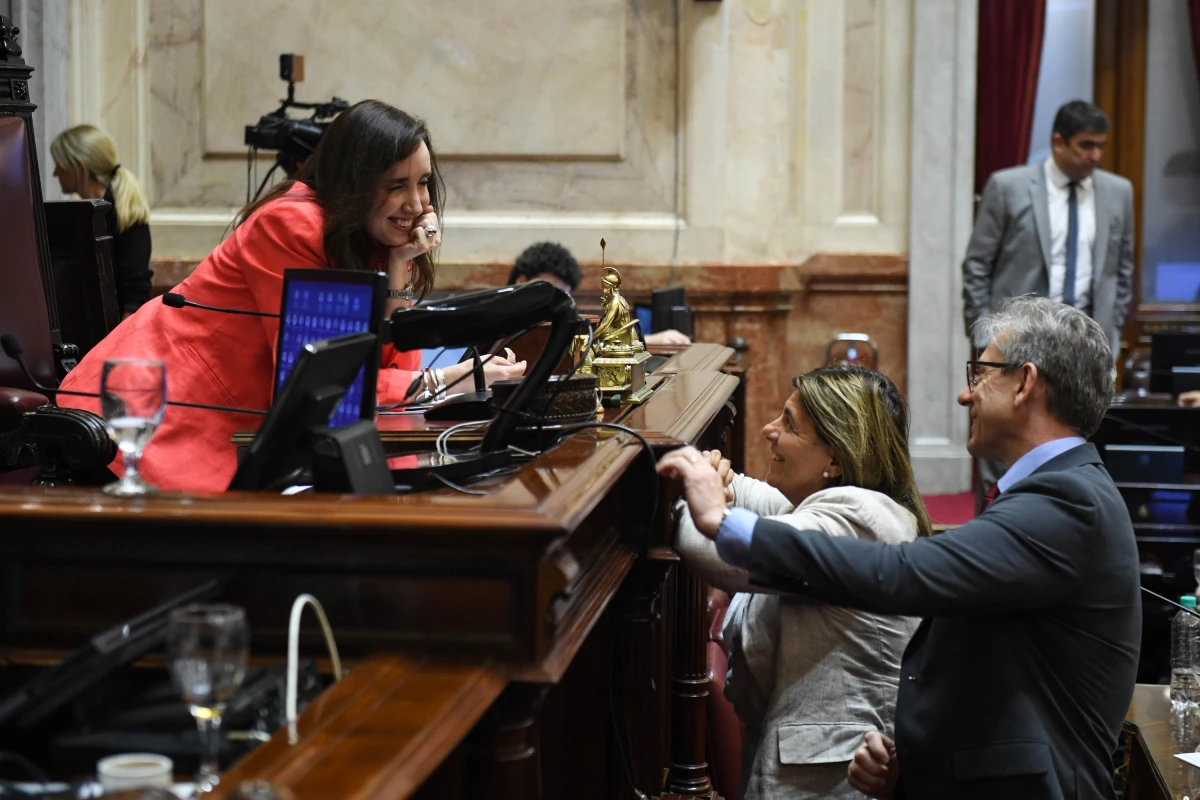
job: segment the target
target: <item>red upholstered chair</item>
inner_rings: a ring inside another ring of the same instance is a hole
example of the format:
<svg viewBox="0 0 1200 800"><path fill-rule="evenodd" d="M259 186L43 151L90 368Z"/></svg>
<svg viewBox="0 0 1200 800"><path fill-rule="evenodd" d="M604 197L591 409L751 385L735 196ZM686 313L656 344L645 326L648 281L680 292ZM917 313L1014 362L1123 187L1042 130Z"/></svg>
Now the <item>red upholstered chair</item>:
<svg viewBox="0 0 1200 800"><path fill-rule="evenodd" d="M740 781L742 766L742 742L744 727L723 692L728 668L728 653L720 632L731 600L726 592L708 587L708 642L706 648L706 665L712 677L707 706L707 730L706 734L708 758L714 789L726 800L739 800Z"/></svg>
<svg viewBox="0 0 1200 800"><path fill-rule="evenodd" d="M32 69L25 65L8 18L0 16L0 286L0 332L19 344L25 366L38 384L55 387L59 376L72 366L75 348L61 343L32 124L34 105L30 102L28 83ZM0 352L0 470L16 470L38 464L43 468L36 483L72 483L74 474L100 470L115 457L115 448L100 418L88 412L47 406L48 401L15 360Z"/></svg>

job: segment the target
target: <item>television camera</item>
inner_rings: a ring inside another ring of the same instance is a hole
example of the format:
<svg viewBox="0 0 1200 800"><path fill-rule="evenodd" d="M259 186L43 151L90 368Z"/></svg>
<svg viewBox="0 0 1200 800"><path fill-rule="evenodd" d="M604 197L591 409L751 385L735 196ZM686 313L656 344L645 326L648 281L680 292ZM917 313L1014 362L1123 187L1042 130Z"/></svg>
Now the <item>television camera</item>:
<svg viewBox="0 0 1200 800"><path fill-rule="evenodd" d="M323 103L308 103L295 101L295 84L304 81L304 59L302 55L280 54L280 79L288 83L287 96L278 109L261 117L255 125L245 127L245 143L250 149L249 158L252 162L258 149L277 151L276 162L263 180L254 196L256 199L266 186L275 170L281 167L289 178L293 177L307 158L311 156L333 117L350 107L347 101L337 97ZM312 110L312 117L297 119L288 116L288 109ZM250 186L248 177L248 203Z"/></svg>

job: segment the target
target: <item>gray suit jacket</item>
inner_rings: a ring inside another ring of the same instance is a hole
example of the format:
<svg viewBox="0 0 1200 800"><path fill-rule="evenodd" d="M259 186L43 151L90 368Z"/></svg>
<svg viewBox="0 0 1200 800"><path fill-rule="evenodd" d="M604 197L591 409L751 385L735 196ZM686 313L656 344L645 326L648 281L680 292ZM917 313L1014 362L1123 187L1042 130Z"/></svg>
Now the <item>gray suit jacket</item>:
<svg viewBox="0 0 1200 800"><path fill-rule="evenodd" d="M902 797L915 800L1019 798L1023 800L1061 800L1114 797L1112 754L1132 696L1140 645L1141 615L1138 553L1128 510L1090 442L1059 455L1002 494L980 517L952 531L900 545L826 536L761 518L754 529L748 563L751 581L771 588L802 593L826 603L877 612L925 617L904 653L895 720Z"/></svg>
<svg viewBox="0 0 1200 800"><path fill-rule="evenodd" d="M1001 170L991 175L985 188L963 266L964 319L969 337L971 325L981 316L997 308L1009 297L1030 294L1048 296L1051 247L1048 194L1043 163ZM1113 343L1125 319L1132 299L1134 219L1132 185L1126 178L1098 169L1093 174L1096 219L1092 285L1092 315Z"/></svg>

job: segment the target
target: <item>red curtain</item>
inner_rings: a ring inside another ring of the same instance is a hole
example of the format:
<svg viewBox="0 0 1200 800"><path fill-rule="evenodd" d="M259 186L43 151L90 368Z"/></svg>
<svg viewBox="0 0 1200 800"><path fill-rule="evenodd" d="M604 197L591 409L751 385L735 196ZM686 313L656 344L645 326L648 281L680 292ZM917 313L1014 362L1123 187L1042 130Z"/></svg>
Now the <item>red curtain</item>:
<svg viewBox="0 0 1200 800"><path fill-rule="evenodd" d="M1045 15L1045 0L978 0L978 49L975 193L981 193L989 176L995 171L1025 163L1028 157L1043 38ZM1194 8L1199 0L1190 0Z"/></svg>
<svg viewBox="0 0 1200 800"><path fill-rule="evenodd" d="M1198 74L1200 74L1200 0L1189 0L1189 19L1191 39L1193 51L1193 56L1196 63Z"/></svg>

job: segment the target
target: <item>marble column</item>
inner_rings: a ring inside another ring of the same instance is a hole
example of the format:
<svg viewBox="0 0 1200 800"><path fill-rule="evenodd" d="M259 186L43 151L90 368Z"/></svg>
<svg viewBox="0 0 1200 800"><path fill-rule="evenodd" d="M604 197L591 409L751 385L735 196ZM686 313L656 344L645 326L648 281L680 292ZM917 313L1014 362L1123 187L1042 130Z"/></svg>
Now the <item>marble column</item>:
<svg viewBox="0 0 1200 800"><path fill-rule="evenodd" d="M908 353L908 396L912 414L910 443L918 486L924 494L960 492L969 489L971 461L965 449L968 427L967 413L954 402L963 385L969 344L963 327L960 266L972 228L977 32L977 0L914 0L913 32Z"/></svg>
<svg viewBox="0 0 1200 800"><path fill-rule="evenodd" d="M23 59L35 69L31 79L30 94L37 107L33 119L45 201L64 199L58 183L53 177L53 163L50 157L49 146L51 139L69 125L68 108L68 0L8 0L14 24L21 30L19 41L23 50Z"/></svg>

